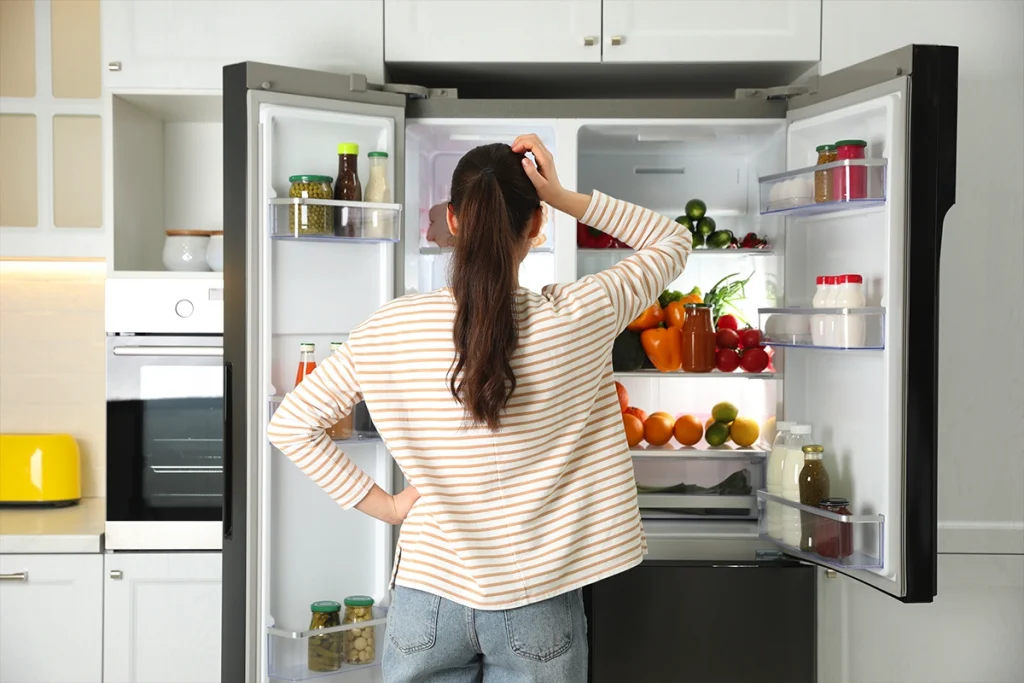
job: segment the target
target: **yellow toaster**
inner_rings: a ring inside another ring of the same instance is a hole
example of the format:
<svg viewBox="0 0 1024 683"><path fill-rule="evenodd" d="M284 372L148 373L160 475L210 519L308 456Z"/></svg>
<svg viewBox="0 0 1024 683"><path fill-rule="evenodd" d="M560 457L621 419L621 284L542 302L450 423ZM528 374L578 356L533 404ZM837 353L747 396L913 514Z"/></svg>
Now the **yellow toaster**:
<svg viewBox="0 0 1024 683"><path fill-rule="evenodd" d="M0 434L0 506L64 506L76 504L81 499L80 452L74 437L66 434Z"/></svg>

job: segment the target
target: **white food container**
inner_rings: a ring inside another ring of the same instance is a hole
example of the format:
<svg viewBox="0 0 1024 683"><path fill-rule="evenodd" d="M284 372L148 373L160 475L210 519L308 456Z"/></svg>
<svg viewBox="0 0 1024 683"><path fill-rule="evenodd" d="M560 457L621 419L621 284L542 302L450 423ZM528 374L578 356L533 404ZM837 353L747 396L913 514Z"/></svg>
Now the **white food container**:
<svg viewBox="0 0 1024 683"><path fill-rule="evenodd" d="M215 231L210 234L210 239L207 247L206 256L206 261L211 271L219 272L223 272L223 231Z"/></svg>
<svg viewBox="0 0 1024 683"><path fill-rule="evenodd" d="M201 272L210 270L206 259L207 251L210 240L210 232L206 231L182 230L167 230L162 253L163 264L168 270L178 272Z"/></svg>

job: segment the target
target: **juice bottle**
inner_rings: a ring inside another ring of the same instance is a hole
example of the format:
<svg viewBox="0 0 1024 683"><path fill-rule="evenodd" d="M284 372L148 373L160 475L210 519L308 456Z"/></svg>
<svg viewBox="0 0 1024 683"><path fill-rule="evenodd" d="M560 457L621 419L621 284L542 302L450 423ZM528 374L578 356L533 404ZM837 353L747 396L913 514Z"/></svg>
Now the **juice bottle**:
<svg viewBox="0 0 1024 683"><path fill-rule="evenodd" d="M311 343L300 343L300 357L294 385L298 386L306 376L312 373L316 369L315 352L315 344Z"/></svg>
<svg viewBox="0 0 1024 683"><path fill-rule="evenodd" d="M775 424L777 432L767 461L766 484L767 492L780 497L784 494L782 490L783 470L785 463L789 433L796 423L787 421L780 421ZM771 537L780 540L782 539L783 517L783 504L769 501L766 510L768 532Z"/></svg>

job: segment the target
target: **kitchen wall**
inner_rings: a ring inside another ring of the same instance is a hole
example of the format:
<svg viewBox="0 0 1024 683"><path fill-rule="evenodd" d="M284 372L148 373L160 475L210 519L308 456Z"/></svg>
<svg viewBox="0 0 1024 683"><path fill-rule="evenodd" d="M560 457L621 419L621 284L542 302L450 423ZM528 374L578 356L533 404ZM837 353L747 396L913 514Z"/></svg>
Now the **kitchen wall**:
<svg viewBox="0 0 1024 683"><path fill-rule="evenodd" d="M99 231L103 219L101 95L99 0L0 0L0 226L0 242L16 234L52 240L77 240L83 232ZM103 285L106 266L102 263L1 261L0 266L0 432L65 432L74 435L81 448L83 495L100 496L105 494L105 442Z"/></svg>

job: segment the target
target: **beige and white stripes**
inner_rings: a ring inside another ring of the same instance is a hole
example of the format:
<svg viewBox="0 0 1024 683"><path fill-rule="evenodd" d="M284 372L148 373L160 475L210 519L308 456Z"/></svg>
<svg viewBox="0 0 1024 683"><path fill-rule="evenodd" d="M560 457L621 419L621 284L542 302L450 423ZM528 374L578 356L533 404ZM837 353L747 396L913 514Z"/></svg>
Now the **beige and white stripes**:
<svg viewBox="0 0 1024 683"><path fill-rule="evenodd" d="M687 230L666 217L595 192L583 221L637 248L637 253L612 268L568 285L547 286L540 295L520 288L517 299L521 341L512 362L518 382L499 432L472 424L450 394L447 378L454 354L452 332L455 304L448 290L394 299L352 332L348 342L285 398L269 425L270 440L346 509L358 503L374 483L323 432L364 398L387 448L421 496L401 529L395 582L480 609L506 609L536 602L616 574L638 564L646 551L629 451L624 436L613 379L610 350L616 335L682 273L692 242Z"/></svg>

